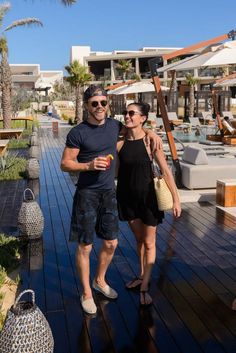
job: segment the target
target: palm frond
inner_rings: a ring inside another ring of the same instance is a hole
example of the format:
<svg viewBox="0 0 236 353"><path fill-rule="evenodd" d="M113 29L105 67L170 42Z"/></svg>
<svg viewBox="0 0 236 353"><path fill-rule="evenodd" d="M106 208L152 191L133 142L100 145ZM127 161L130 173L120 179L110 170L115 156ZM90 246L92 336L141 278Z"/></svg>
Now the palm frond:
<svg viewBox="0 0 236 353"><path fill-rule="evenodd" d="M1 23L5 15L10 9L11 8L11 4L8 2L1 4L0 7L0 23Z"/></svg>
<svg viewBox="0 0 236 353"><path fill-rule="evenodd" d="M62 4L66 5L64 6L69 6L74 4L75 2L76 4L76 0L61 0Z"/></svg>
<svg viewBox="0 0 236 353"><path fill-rule="evenodd" d="M34 24L39 26L43 26L42 22L39 19L35 18L24 18L26 19L17 20L13 22L12 23L12 24L7 27L4 31L6 31L10 30L15 27L23 26L27 26L34 25Z"/></svg>

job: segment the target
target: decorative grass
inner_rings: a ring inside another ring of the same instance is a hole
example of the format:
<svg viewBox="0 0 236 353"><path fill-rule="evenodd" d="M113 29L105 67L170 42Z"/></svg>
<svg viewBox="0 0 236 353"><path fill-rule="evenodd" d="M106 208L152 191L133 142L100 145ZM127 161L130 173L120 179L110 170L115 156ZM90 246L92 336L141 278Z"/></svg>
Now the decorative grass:
<svg viewBox="0 0 236 353"><path fill-rule="evenodd" d="M26 158L12 156L10 155L5 156L6 166L7 167L3 168L0 167L0 181L5 180L15 180L22 179L25 177L25 173L27 162Z"/></svg>
<svg viewBox="0 0 236 353"><path fill-rule="evenodd" d="M9 278L7 281L7 274L19 266L21 255L21 251L24 244L22 240L19 239L12 236L7 236L3 234L0 234L0 289L5 284L10 284L11 285L12 281L9 283ZM1 310L4 297L2 293L0 293L0 331L2 327L5 319L5 316ZM18 285L20 279L17 277L16 281L13 282Z"/></svg>
<svg viewBox="0 0 236 353"><path fill-rule="evenodd" d="M3 277L4 277L4 271L2 271L3 275L3 276L1 276L1 270L5 269L5 271L9 272L16 268L19 264L20 258L20 251L22 247L22 243L18 238L11 236L7 236L3 234L0 234L0 286L1 284L1 277Z"/></svg>
<svg viewBox="0 0 236 353"><path fill-rule="evenodd" d="M12 139L10 140L8 145L8 149L14 149L29 148L29 139L25 139L19 138L21 139Z"/></svg>

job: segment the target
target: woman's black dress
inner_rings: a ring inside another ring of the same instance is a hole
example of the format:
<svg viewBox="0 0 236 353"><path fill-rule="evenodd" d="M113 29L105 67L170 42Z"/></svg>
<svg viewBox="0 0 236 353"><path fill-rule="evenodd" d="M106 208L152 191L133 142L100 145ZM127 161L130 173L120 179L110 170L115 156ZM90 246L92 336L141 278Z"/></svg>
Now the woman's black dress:
<svg viewBox="0 0 236 353"><path fill-rule="evenodd" d="M159 223L161 223L164 216L164 212L158 210L153 181L151 162L146 149L143 138L136 140L125 140L125 141L119 153L120 165L118 175L117 191L118 211L120 220L125 221L133 220L138 218L142 220L144 224L155 226Z"/></svg>

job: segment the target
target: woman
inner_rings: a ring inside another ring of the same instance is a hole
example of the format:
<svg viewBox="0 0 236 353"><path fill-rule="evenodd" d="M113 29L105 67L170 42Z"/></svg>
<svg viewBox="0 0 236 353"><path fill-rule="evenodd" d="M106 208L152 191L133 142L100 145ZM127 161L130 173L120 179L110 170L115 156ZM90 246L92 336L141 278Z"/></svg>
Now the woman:
<svg viewBox="0 0 236 353"><path fill-rule="evenodd" d="M120 221L128 221L131 229L135 236L137 244L137 248L140 264L140 276L134 279L125 286L129 289L140 287L140 305L149 305L153 302L148 290L152 268L155 262L156 254L156 235L157 225L162 222L164 216L164 212L158 210L153 181L152 164L151 159L155 158L172 194L173 200L173 213L174 217L179 217L181 213L181 207L175 183L171 172L168 166L163 152L161 139L158 147L155 151L151 151L150 146L146 144L145 133L143 129L143 125L146 121L148 117L149 105L145 103L132 103L127 106L127 110L124 114L125 125L127 129L127 133L124 140L117 142L117 149L120 163L118 173L117 196L119 215Z"/></svg>

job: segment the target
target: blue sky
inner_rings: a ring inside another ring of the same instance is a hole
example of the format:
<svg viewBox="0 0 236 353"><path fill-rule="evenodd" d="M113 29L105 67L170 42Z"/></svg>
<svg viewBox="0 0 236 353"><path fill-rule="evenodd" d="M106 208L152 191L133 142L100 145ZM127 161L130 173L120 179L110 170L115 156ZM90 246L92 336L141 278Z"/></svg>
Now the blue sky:
<svg viewBox="0 0 236 353"><path fill-rule="evenodd" d="M177 47L183 47L227 33L232 29L236 29L235 15L236 11L236 0L225 1L219 5L216 0L181 1L171 0L166 1L150 0L143 1L139 0L105 0L101 1L89 0L80 0L74 5L70 7L63 7L58 0L10 0L12 7L5 17L3 28L10 24L13 20L29 17L38 17L43 23L44 27L18 28L13 29L7 33L9 49L9 59L10 63L24 64L22 63L40 64L42 70L61 70L69 63L70 51L71 46L80 45L89 45L92 50L111 51L116 49L123 50L137 50L144 46Z"/></svg>

